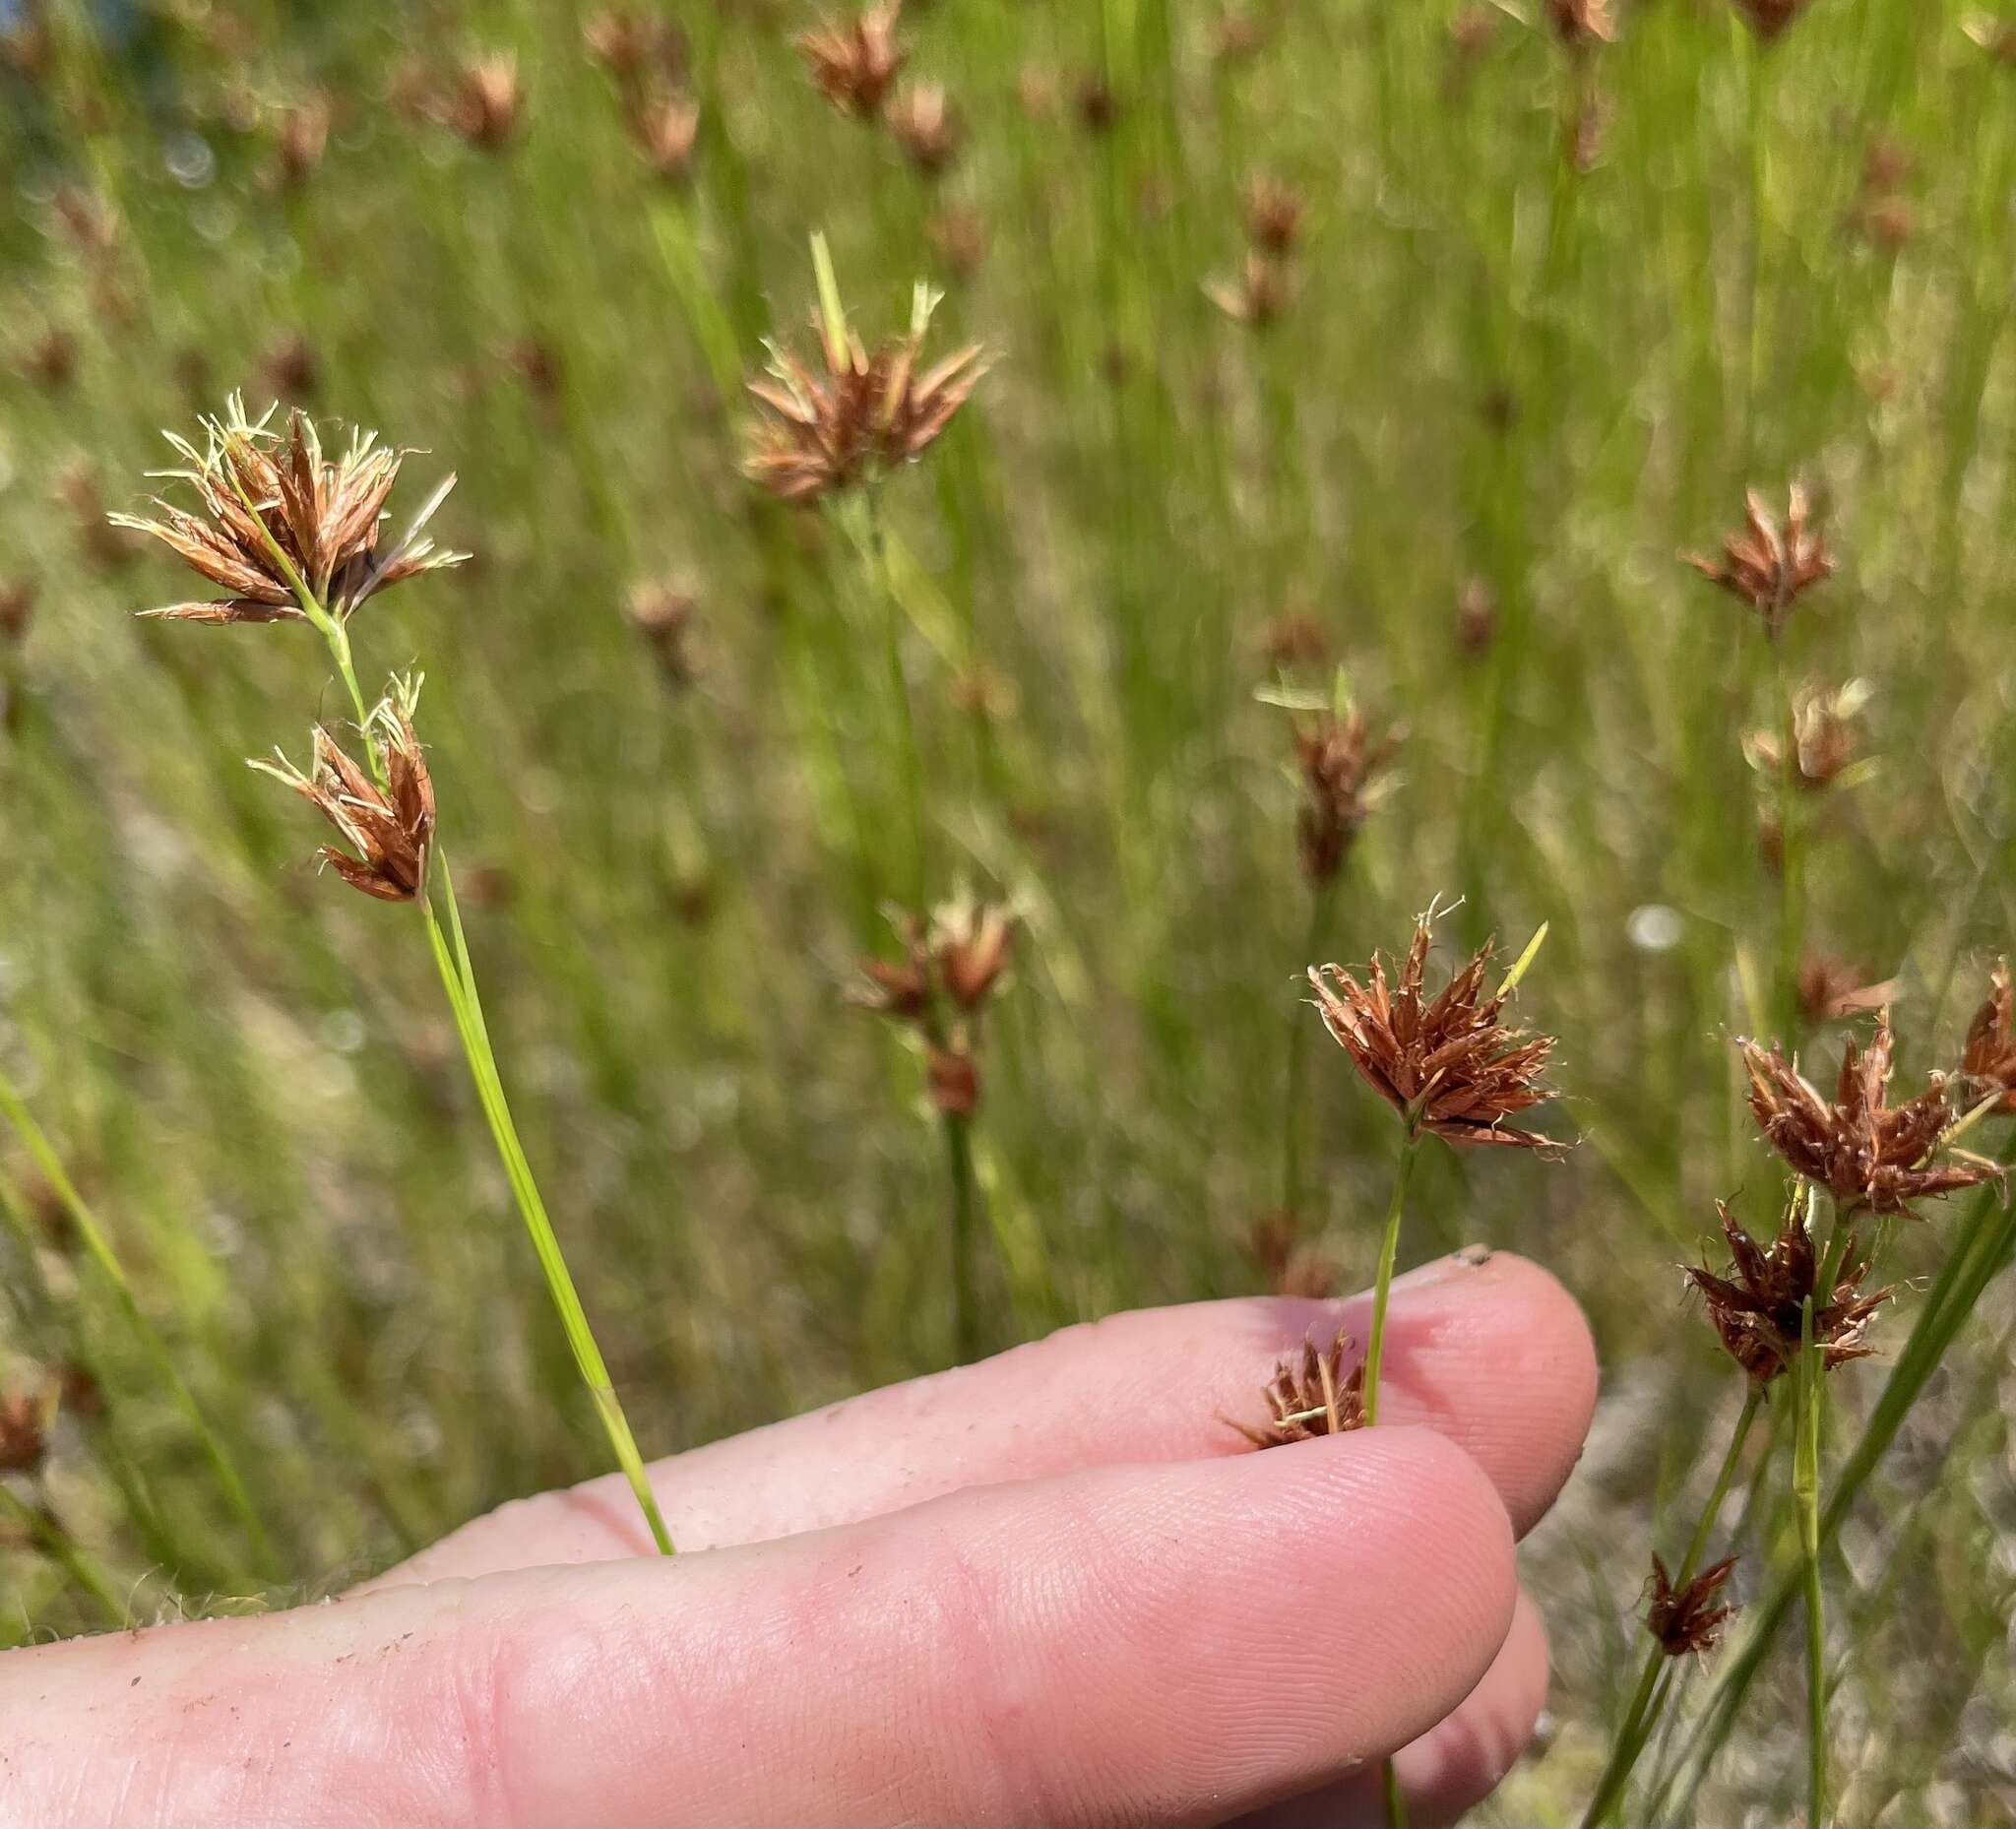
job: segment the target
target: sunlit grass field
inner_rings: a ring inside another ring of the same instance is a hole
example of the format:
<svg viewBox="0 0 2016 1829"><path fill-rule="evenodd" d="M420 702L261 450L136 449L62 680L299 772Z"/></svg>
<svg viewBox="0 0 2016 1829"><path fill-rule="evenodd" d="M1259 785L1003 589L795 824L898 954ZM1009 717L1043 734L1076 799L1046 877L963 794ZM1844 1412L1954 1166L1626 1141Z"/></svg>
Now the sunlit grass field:
<svg viewBox="0 0 2016 1829"><path fill-rule="evenodd" d="M656 95L699 108L689 157L647 158L571 5L0 4L0 584L33 591L18 636L0 612L0 1061L99 1222L274 1542L251 1539L37 1162L0 1130L0 1389L86 1366L105 1401L66 1403L38 1487L65 1538L0 1537L0 1633L15 1642L105 1626L105 1583L138 1619L333 1592L504 1498L603 1471L607 1456L516 1217L416 924L317 872L309 812L242 764L350 711L312 632L137 621L188 584L102 519L142 503L177 430L242 389L414 447L394 519L455 471L433 533L474 558L368 603L353 627L367 685L418 668L439 814L518 1124L645 1453L668 1452L951 1359L947 1159L910 1039L845 998L858 954L896 955L889 914L969 893L1011 901L1022 925L978 1051L976 1343L985 1352L1113 1309L1273 1288L1283 1238L1369 1282L1395 1131L1308 1010L1304 966L1396 948L1435 897L1444 951L1549 930L1519 990L1519 1020L1560 1038L1557 1165L1507 1150L1422 1153L1401 1263L1478 1242L1540 1258L1582 1298L1604 1349L1606 1396L1584 1469L1526 1553L1558 1664L1547 1733L1486 1819L1574 1820L1631 1684L1650 1549L1688 1534L1744 1392L1675 1266L1721 1256L1715 1200L1774 1230L1783 1183L1746 1111L1734 1037L1780 1038L1830 1084L1848 1022L1794 995L1821 957L1894 1012L1904 1081L1949 1065L2016 922L2016 353L2010 347L2016 21L1936 0L1818 0L1768 43L1724 0L1615 0L1613 39L1571 39L1551 6L933 4L904 15L905 82L943 84L958 131L941 170L821 96L791 41L817 15L786 0L694 0L648 65ZM1828 1573L1839 1821L1983 1823L2016 1819L2011 1289L1993 1280L1843 1529ZM881 603L838 516L769 501L739 468L766 338L811 348L818 231L863 339L903 333L919 279L942 290L927 349L981 344L992 365L942 439L877 489ZM1405 740L1334 885L1317 895L1298 864L1294 711L1343 694ZM1686 1819L1788 1821L1803 1809L1804 1676L1793 1618ZM1837 565L1769 644L1751 610L1681 564L1802 478ZM1830 1464L1850 1445L1969 1213L1962 1198L1892 1229L1874 1357L1828 1380ZM1857 687L1853 763L1797 808L1795 871L1772 865L1780 783L1743 746L1804 682ZM1745 1599L1796 1556L1785 1430L1765 1427L1726 1523ZM1264 175L1305 205L1253 318L1246 198ZM515 54L515 119L452 120L457 70ZM654 640L627 609L641 588L693 605Z"/></svg>

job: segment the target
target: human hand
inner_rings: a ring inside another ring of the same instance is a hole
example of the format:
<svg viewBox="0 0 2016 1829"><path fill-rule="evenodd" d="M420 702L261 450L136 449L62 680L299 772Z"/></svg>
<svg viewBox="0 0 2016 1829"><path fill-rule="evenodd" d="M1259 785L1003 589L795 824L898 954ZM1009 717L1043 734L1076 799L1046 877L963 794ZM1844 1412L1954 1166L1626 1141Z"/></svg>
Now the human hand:
<svg viewBox="0 0 2016 1829"><path fill-rule="evenodd" d="M1490 1790L1528 1740L1547 1684L1544 1629L1516 1583L1512 1541L1543 1516L1578 1456L1595 1396L1594 1353L1579 1311L1551 1276L1505 1255L1438 1260L1394 1285L1379 1427L1252 1454L1219 1416L1260 1419L1259 1389L1277 1357L1340 1325L1361 1341L1370 1304L1252 1298L1127 1314L660 1462L653 1479L682 1554L656 1559L619 1477L505 1505L338 1604L73 1641L0 1656L0 1813L9 1823L1350 1823L1381 1820L1376 1760L1393 1751L1417 1823L1448 1819Z"/></svg>

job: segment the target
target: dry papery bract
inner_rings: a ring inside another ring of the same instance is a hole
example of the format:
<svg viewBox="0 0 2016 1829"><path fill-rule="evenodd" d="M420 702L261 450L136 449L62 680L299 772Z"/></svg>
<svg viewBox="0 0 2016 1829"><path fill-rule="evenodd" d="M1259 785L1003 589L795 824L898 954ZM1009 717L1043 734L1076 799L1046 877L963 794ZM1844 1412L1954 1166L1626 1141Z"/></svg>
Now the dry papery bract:
<svg viewBox="0 0 2016 1829"><path fill-rule="evenodd" d="M401 693L402 703L381 704L364 735L382 761L387 785L382 787L346 753L323 725L313 729L311 767L305 775L281 755L251 763L305 797L334 827L350 850L323 846L319 855L346 884L375 899L410 903L424 894L428 859L436 826L435 796L425 760L410 718L410 693Z"/></svg>
<svg viewBox="0 0 2016 1829"><path fill-rule="evenodd" d="M1775 641L1799 596L1831 575L1835 563L1820 533L1812 524L1811 501L1803 485L1796 482L1790 486L1787 512L1781 524L1754 489L1746 494L1745 526L1725 536L1722 556L1716 560L1700 554L1683 555L1687 563L1725 591L1750 604L1762 618L1767 635Z"/></svg>
<svg viewBox="0 0 2016 1829"><path fill-rule="evenodd" d="M401 538L381 551L385 507L408 452L381 444L374 432L353 431L341 459L327 459L315 421L297 410L288 414L284 435L271 429L277 407L255 421L247 418L240 397L232 396L223 418L202 420L203 448L173 433L166 434L187 467L154 474L185 483L196 495L197 513L155 497L156 518L111 514L111 525L157 538L195 572L229 595L220 599L177 602L142 612L153 616L215 623L304 620L300 588L340 622L376 593L425 572L462 563L469 555L438 549L423 531L455 483L452 473L440 482Z"/></svg>
<svg viewBox="0 0 2016 1829"><path fill-rule="evenodd" d="M1410 950L1391 978L1388 961L1375 953L1363 982L1338 964L1309 968L1308 977L1325 1026L1369 1085L1417 1131L1428 1131L1456 1145L1500 1145L1555 1152L1563 1146L1539 1133L1515 1128L1504 1120L1554 1096L1541 1076L1555 1045L1554 1039L1510 1027L1501 1020L1508 986L1486 994L1486 979L1498 955L1494 941L1486 941L1431 1000L1422 987L1434 910L1418 917Z"/></svg>
<svg viewBox="0 0 2016 1829"><path fill-rule="evenodd" d="M1954 1115L1948 1104L1946 1075L1932 1072L1924 1090L1899 1106L1887 1104L1887 1089L1893 1070L1894 1035L1886 1012L1865 1048L1852 1039L1846 1042L1834 1100L1823 1098L1780 1048L1739 1041L1752 1113L1762 1135L1796 1173L1826 1189L1842 1207L1864 1207L1877 1215L1909 1215L1914 1201L1944 1195L2001 1178L2002 1171L1992 1163L1946 1148L1946 1131Z"/></svg>
<svg viewBox="0 0 2016 1829"><path fill-rule="evenodd" d="M1791 709L1796 783L1804 788L1817 789L1832 786L1858 758L1858 721L1874 690L1866 680L1851 679L1838 688L1803 685L1794 693ZM1781 731L1758 729L1743 737L1744 756L1758 772L1777 779L1784 771L1784 745Z"/></svg>
<svg viewBox="0 0 2016 1829"><path fill-rule="evenodd" d="M1798 964L1796 988L1800 1011L1809 1023L1817 1024L1875 1014L1892 1005L1903 984L1896 977L1875 982L1835 954L1806 953Z"/></svg>
<svg viewBox="0 0 2016 1829"><path fill-rule="evenodd" d="M1363 1426L1362 1361L1346 1374L1341 1361L1352 1341L1340 1332L1319 1352L1312 1337L1305 1340L1298 1356L1279 1362L1273 1377L1262 1389L1271 1414L1268 1421L1257 1427L1228 1417L1227 1421L1258 1449L1266 1449L1326 1435L1347 1432Z"/></svg>
<svg viewBox="0 0 2016 1829"><path fill-rule="evenodd" d="M938 906L927 919L913 913L899 913L891 918L904 957L894 962L867 955L857 961L858 982L849 990L850 999L863 1007L906 1022L927 1017L940 993L962 1012L973 1015L984 1007L1011 960L1018 918L1010 906L963 895Z"/></svg>
<svg viewBox="0 0 2016 1829"><path fill-rule="evenodd" d="M1405 737L1405 726L1394 726L1376 734L1364 713L1354 709L1342 714L1325 711L1297 721L1294 730L1295 756L1305 799L1298 815L1298 846L1303 874L1313 883L1329 882L1336 876L1353 840L1382 796L1385 773Z"/></svg>
<svg viewBox="0 0 2016 1829"><path fill-rule="evenodd" d="M897 37L903 0L881 0L852 18L828 17L793 40L808 67L813 82L836 107L864 120L874 117L908 59L908 49Z"/></svg>
<svg viewBox="0 0 2016 1829"><path fill-rule="evenodd" d="M1732 1556L1707 1567L1691 1579L1683 1589L1675 1592L1663 1561L1655 1552L1646 1627L1669 1658L1708 1652L1717 1644L1725 1624L1737 1610L1732 1604L1719 1604L1719 1597L1738 1558Z"/></svg>
<svg viewBox="0 0 2016 1829"><path fill-rule="evenodd" d="M1730 1356L1755 1380L1766 1384L1789 1370L1801 1347L1805 1302L1812 1299L1811 1331L1827 1370L1869 1355L1864 1335L1869 1321L1893 1293L1889 1287L1863 1293L1872 1261L1858 1256L1853 1234L1844 1241L1831 1289L1820 1291L1821 1255L1803 1217L1804 1200L1791 1200L1780 1233L1766 1248L1744 1230L1726 1202L1717 1206L1732 1262L1728 1278L1691 1266L1683 1272L1689 1284L1703 1295L1710 1319Z"/></svg>
<svg viewBox="0 0 2016 1829"><path fill-rule="evenodd" d="M1203 289L1212 303L1229 319L1261 329L1279 320L1292 300L1293 271L1286 260L1254 247L1246 252L1239 274L1232 278L1215 278L1205 282Z"/></svg>
<svg viewBox="0 0 2016 1829"><path fill-rule="evenodd" d="M820 365L816 370L783 345L772 345L769 377L747 384L760 410L744 459L744 473L769 492L787 501L810 500L872 477L915 458L939 436L969 398L987 367L979 344L967 345L920 373L916 364L936 297L921 285L915 291L910 333L881 344L871 354L855 334L814 318Z"/></svg>

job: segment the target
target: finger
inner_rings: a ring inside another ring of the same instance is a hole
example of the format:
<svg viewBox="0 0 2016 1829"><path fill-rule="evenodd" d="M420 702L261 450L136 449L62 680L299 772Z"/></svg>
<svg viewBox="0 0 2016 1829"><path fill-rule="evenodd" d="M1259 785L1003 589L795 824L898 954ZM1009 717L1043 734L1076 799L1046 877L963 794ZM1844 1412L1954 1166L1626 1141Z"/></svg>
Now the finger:
<svg viewBox="0 0 2016 1829"><path fill-rule="evenodd" d="M1321 1342L1341 1328L1361 1344L1370 1319L1369 1295L1342 1303L1256 1297L1136 1312L1070 1329L978 1364L897 1385L656 1464L652 1481L681 1549L752 1542L871 1516L963 1487L1108 1464L1185 1460L1245 1450L1225 1417L1260 1419L1260 1388L1277 1360L1313 1332ZM1596 1397L1595 1352L1579 1307L1550 1274L1517 1255L1465 1253L1430 1263L1394 1284L1382 1379L1384 1419L1430 1426L1464 1447L1493 1479L1521 1534L1544 1514L1578 1458ZM615 1476L503 1506L380 1578L381 1584L650 1552L651 1545L625 1482Z"/></svg>
<svg viewBox="0 0 2016 1829"><path fill-rule="evenodd" d="M1208 1822L1324 1783L1418 1736L1456 1708L1493 1662L1516 1599L1511 1530L1495 1491L1467 1456L1430 1431L1384 1427L1233 1459L1088 1472L963 1492L864 1524L742 1548L406 1587L284 1615L175 1626L0 1656L0 1728L12 1821L551 1822Z"/></svg>
<svg viewBox="0 0 2016 1829"><path fill-rule="evenodd" d="M1545 1701L1548 1679L1548 1650L1544 1621L1530 1598L1522 1592L1507 1639L1484 1677L1450 1717L1393 1756L1411 1823L1421 1829L1453 1823L1496 1788L1530 1742ZM1359 1824L1375 1829L1386 1821L1382 1777L1374 1766L1360 1769L1340 1782L1242 1816L1238 1829L1347 1829Z"/></svg>

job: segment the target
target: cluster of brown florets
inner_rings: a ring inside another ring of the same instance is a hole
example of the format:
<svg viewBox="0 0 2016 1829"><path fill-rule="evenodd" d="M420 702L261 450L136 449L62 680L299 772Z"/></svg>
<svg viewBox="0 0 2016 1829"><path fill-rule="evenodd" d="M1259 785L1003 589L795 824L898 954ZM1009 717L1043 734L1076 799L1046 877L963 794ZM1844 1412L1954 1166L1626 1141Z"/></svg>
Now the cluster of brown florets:
<svg viewBox="0 0 2016 1829"><path fill-rule="evenodd" d="M1804 487L1796 481L1790 488L1787 512L1782 521L1773 515L1757 491L1747 493L1744 526L1725 536L1720 558L1689 553L1685 561L1720 588L1749 605L1760 616L1767 636L1775 643L1797 599L1832 574L1835 561L1814 522L1810 498Z"/></svg>
<svg viewBox="0 0 2016 1829"><path fill-rule="evenodd" d="M1260 173L1248 181L1243 198L1243 216L1247 246L1242 266L1236 276L1208 280L1204 288L1208 297L1229 318L1258 328L1274 323L1286 312L1293 297L1296 278L1294 256L1300 241L1306 206L1303 195L1283 180Z"/></svg>
<svg viewBox="0 0 2016 1829"><path fill-rule="evenodd" d="M963 896L936 909L927 919L914 914L899 914L894 921L902 956L894 961L871 956L858 960L850 1000L911 1030L923 1047L929 1096L936 1109L953 1116L968 1117L977 1108L981 1091L976 1057L981 1018L1010 963L1018 921L1010 907Z"/></svg>
<svg viewBox="0 0 2016 1829"><path fill-rule="evenodd" d="M1554 1096L1543 1076L1555 1044L1553 1038L1514 1028L1502 1020L1506 999L1518 977L1518 965L1494 992L1485 987L1498 951L1487 940L1431 999L1423 988L1433 911L1418 917L1412 945L1396 971L1375 952L1363 981L1339 965L1311 966L1308 977L1324 1026L1350 1056L1362 1078L1400 1114L1412 1133L1430 1132L1453 1144L1506 1146L1553 1152L1561 1146L1540 1133L1518 1128L1506 1121Z"/></svg>
<svg viewBox="0 0 2016 1829"><path fill-rule="evenodd" d="M1387 784L1386 773L1405 735L1399 726L1377 732L1361 710L1324 711L1298 721L1294 730L1295 761L1304 794L1297 825L1299 860L1305 877L1316 885L1335 879L1354 839L1376 806Z"/></svg>
<svg viewBox="0 0 2016 1829"><path fill-rule="evenodd" d="M815 85L839 111L865 122L879 122L919 174L935 179L953 165L965 138L962 120L943 84L932 80L896 85L910 59L910 49L898 34L902 0L880 0L857 15L828 17L794 40Z"/></svg>
<svg viewBox="0 0 2016 1829"><path fill-rule="evenodd" d="M1655 1552L1646 1627L1666 1655L1672 1658L1711 1651L1736 1608L1719 1599L1738 1559L1732 1556L1708 1566L1676 1590L1662 1559Z"/></svg>
<svg viewBox="0 0 2016 1829"><path fill-rule="evenodd" d="M687 56L685 40L671 21L630 6L609 6L592 15L582 27L583 42L589 57L605 72L614 89L625 135L649 170L669 184L682 184L689 178L701 121L700 106L686 86Z"/></svg>
<svg viewBox="0 0 2016 1829"><path fill-rule="evenodd" d="M1270 1413L1265 1422L1256 1426L1228 1417L1226 1420L1256 1448L1267 1449L1363 1427L1362 1362L1346 1373L1342 1362L1353 1342L1340 1332L1319 1352L1312 1337L1305 1340L1298 1356L1280 1361L1262 1393Z"/></svg>
<svg viewBox="0 0 2016 1829"><path fill-rule="evenodd" d="M921 285L916 292L910 331L869 350L855 334L822 315L816 318L817 364L808 363L783 345L772 345L768 377L747 384L759 410L742 467L751 480L783 501L808 501L870 480L914 459L937 439L972 394L986 367L979 345L962 347L927 369L919 369L919 356L935 300Z"/></svg>

